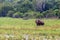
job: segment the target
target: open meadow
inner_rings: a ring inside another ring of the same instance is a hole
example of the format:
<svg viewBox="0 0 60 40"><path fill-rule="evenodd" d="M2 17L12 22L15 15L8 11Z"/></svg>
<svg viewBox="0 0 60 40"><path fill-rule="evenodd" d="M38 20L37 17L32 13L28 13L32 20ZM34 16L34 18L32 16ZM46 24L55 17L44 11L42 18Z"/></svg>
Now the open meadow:
<svg viewBox="0 0 60 40"><path fill-rule="evenodd" d="M0 0L0 40L60 40L60 0Z"/></svg>
<svg viewBox="0 0 60 40"><path fill-rule="evenodd" d="M40 19L44 21L45 25L44 26L36 26L36 24L35 24L35 19L28 19L28 20L24 20L20 18L8 18L8 17L2 17L0 18L0 40L5 40L6 35L14 35L14 38L16 38L16 39L13 39L10 37L11 39L8 40L23 40L21 38L24 38L22 37L24 34L29 34L30 35L30 37L33 37L33 35L35 35L34 38L37 35L39 36L39 35L47 36L48 35L48 36L51 36L52 35L52 36L59 36L60 37L60 19ZM38 40L38 39L35 39ZM37 38L37 37L36 38ZM31 40L31 39L30 39ZM41 39L42 40L42 39ZM52 40L52 39L51 40ZM55 39L54 40L55 40Z"/></svg>

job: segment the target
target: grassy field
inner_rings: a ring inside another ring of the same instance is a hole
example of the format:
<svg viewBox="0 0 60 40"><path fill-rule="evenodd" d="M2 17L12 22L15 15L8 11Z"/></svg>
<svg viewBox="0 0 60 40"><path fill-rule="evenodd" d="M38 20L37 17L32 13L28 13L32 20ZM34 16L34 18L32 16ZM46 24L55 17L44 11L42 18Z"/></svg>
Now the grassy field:
<svg viewBox="0 0 60 40"><path fill-rule="evenodd" d="M0 33L1 35L10 34L16 35L16 37L20 38L20 35L27 34L36 34L49 35L59 35L60 37L60 19L40 19L44 21L45 25L43 26L36 26L35 21L35 19L32 19L24 20L20 18L6 18L8 17L5 18L1 17L0 20ZM2 39L4 38L3 36Z"/></svg>

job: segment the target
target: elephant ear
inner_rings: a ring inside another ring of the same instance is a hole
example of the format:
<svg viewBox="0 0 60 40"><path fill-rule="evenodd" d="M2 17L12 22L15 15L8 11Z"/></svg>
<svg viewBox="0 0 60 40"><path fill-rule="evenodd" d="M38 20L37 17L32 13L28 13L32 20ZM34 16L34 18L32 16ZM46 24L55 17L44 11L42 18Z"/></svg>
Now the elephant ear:
<svg viewBox="0 0 60 40"><path fill-rule="evenodd" d="M38 22L37 18L35 22L37 23Z"/></svg>

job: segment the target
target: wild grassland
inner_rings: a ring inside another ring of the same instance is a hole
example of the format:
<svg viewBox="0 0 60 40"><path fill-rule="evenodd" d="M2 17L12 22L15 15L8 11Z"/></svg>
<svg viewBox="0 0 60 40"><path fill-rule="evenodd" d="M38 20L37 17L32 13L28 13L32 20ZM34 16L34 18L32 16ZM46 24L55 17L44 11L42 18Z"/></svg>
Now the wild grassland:
<svg viewBox="0 0 60 40"><path fill-rule="evenodd" d="M45 25L43 26L36 26L35 21L35 19L24 20L19 18L18 19L16 18L2 18L1 16L0 21L0 31L3 30L14 30L23 31L21 30L26 31L24 30L33 31L35 32L36 31L40 31L41 30L43 32L47 32L45 31L50 32L51 30L51 33L53 29L53 31L56 30L55 32L57 33L60 29L60 20L58 19L40 19L44 21Z"/></svg>
<svg viewBox="0 0 60 40"><path fill-rule="evenodd" d="M21 35L26 34L36 34L49 35L59 35L60 37L60 19L40 19L44 21L45 25L43 26L36 26L35 21L35 19L24 20L20 18L6 18L8 17L5 18L1 17L0 20L0 34L4 35L7 34L12 34L17 36L15 37L21 38L20 35L23 34ZM2 38L4 38L3 36Z"/></svg>

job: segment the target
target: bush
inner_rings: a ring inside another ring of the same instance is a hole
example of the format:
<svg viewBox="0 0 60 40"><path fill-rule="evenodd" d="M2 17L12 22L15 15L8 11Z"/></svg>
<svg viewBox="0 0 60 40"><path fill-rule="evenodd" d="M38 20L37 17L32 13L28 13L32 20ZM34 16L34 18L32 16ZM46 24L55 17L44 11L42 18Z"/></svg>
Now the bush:
<svg viewBox="0 0 60 40"><path fill-rule="evenodd" d="M14 13L14 11L9 11L8 10L7 17L12 17Z"/></svg>
<svg viewBox="0 0 60 40"><path fill-rule="evenodd" d="M23 13L17 12L13 14L13 17L16 18L22 18L23 17Z"/></svg>
<svg viewBox="0 0 60 40"><path fill-rule="evenodd" d="M31 11L29 11L24 14L24 18L42 18L43 16L43 14L39 12Z"/></svg>

